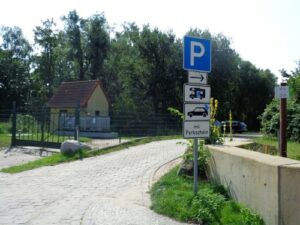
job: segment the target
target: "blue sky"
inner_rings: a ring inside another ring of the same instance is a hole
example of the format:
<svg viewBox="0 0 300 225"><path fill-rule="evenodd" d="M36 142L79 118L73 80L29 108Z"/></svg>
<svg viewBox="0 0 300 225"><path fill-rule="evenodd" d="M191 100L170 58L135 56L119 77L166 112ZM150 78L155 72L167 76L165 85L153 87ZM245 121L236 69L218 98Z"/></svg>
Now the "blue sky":
<svg viewBox="0 0 300 225"><path fill-rule="evenodd" d="M104 12L109 24L119 29L122 22L135 22L139 25L148 24L152 27L157 27L163 31L171 30L179 37L183 37L185 33L190 27L194 28L207 29L216 34L221 32L232 40L232 45L244 60L249 60L258 67L264 69L269 69L278 76L279 74L278 70L283 68L288 71L293 70L296 66L296 61L300 60L300 31L299 27L300 19L300 1L296 0L253 0L249 1L243 0L211 0L207 1L199 0L191 0L187 1L181 0L95 0L25 0L1 0L0 17L0 25L7 26L18 26L23 29L25 36L32 41L33 30L35 26L40 25L42 20L53 18L61 26L59 18L63 15L67 15L69 11L75 9L81 17L87 17L97 12L99 13Z"/></svg>

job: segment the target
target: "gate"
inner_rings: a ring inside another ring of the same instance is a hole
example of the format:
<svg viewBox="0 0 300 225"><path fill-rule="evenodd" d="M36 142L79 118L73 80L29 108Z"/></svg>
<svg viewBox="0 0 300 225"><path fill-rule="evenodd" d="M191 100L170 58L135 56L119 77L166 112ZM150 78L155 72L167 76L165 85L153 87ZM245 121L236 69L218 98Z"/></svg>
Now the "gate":
<svg viewBox="0 0 300 225"><path fill-rule="evenodd" d="M77 139L77 132L64 132L60 132L58 124L60 117L59 113L51 113L50 109L45 107L43 108L16 108L16 104L14 102L13 106L12 125L12 135L11 146L34 146L38 147L59 148L62 142L67 139ZM69 136L74 133L74 136Z"/></svg>

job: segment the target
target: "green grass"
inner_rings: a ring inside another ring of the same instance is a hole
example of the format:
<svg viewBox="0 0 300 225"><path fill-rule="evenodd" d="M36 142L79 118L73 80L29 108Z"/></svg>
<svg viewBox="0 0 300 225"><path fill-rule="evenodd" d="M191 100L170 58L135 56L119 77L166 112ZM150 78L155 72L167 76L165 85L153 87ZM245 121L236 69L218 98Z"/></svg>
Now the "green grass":
<svg viewBox="0 0 300 225"><path fill-rule="evenodd" d="M9 122L0 122L0 134L9 133L11 128L11 123Z"/></svg>
<svg viewBox="0 0 300 225"><path fill-rule="evenodd" d="M287 157L291 159L293 159L300 160L300 144L299 142L289 141L287 143ZM255 139L254 138L254 142L261 144L269 145L274 146L278 148L278 140L277 138L269 137L263 137Z"/></svg>
<svg viewBox="0 0 300 225"><path fill-rule="evenodd" d="M10 146L11 141L11 137L4 133L2 133L4 134L0 133L0 147L6 147Z"/></svg>
<svg viewBox="0 0 300 225"><path fill-rule="evenodd" d="M11 123L7 122L0 122L0 148L2 147L6 147L10 146L11 141L11 137L9 136L8 135L10 131L11 125Z"/></svg>
<svg viewBox="0 0 300 225"><path fill-rule="evenodd" d="M152 209L156 212L173 218L179 221L193 223L199 223L204 222L213 225L264 225L262 219L250 210L240 205L229 199L225 189L221 185L212 184L202 180L199 183L199 190L196 196L193 193L193 179L177 176L176 172L177 168L176 168L161 178L153 187L151 191Z"/></svg>
<svg viewBox="0 0 300 225"><path fill-rule="evenodd" d="M0 172L13 173L17 173L37 168L45 166L53 166L59 164L76 160L84 158L96 156L106 154L113 152L118 151L134 146L145 144L154 141L155 141L180 138L179 136L161 136L157 137L147 137L134 140L118 145L105 148L91 151L82 150L77 153L73 155L64 155L60 153L55 154L41 159L25 163L25 164L10 167L6 168L0 170Z"/></svg>

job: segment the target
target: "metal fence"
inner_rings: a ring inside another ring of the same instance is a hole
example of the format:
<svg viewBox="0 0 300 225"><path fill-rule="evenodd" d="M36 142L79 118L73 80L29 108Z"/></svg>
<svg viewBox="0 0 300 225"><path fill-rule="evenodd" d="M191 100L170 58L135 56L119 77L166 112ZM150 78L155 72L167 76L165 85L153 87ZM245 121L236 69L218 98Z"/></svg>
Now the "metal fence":
<svg viewBox="0 0 300 225"><path fill-rule="evenodd" d="M128 112L122 111L114 112L108 117L92 116L88 116L78 108L68 113L53 112L48 108L32 108L18 107L14 106L11 110L0 110L0 121L2 125L0 127L0 133L4 123L11 133L11 146L33 146L59 148L62 142L67 139L77 139L79 134L80 137L86 137L103 140L105 139L110 140L131 137L151 136L172 135L181 134L182 126L181 119L168 113L134 112Z"/></svg>

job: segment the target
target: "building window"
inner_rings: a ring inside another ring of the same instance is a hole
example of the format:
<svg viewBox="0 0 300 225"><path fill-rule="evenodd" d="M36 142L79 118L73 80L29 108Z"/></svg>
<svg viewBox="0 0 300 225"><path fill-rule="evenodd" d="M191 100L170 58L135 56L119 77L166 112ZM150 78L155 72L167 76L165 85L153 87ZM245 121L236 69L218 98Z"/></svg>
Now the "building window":
<svg viewBox="0 0 300 225"><path fill-rule="evenodd" d="M98 110L96 111L95 112L95 116L98 117L100 116L100 111Z"/></svg>
<svg viewBox="0 0 300 225"><path fill-rule="evenodd" d="M61 115L59 116L67 116L67 110L60 110L59 114Z"/></svg>

